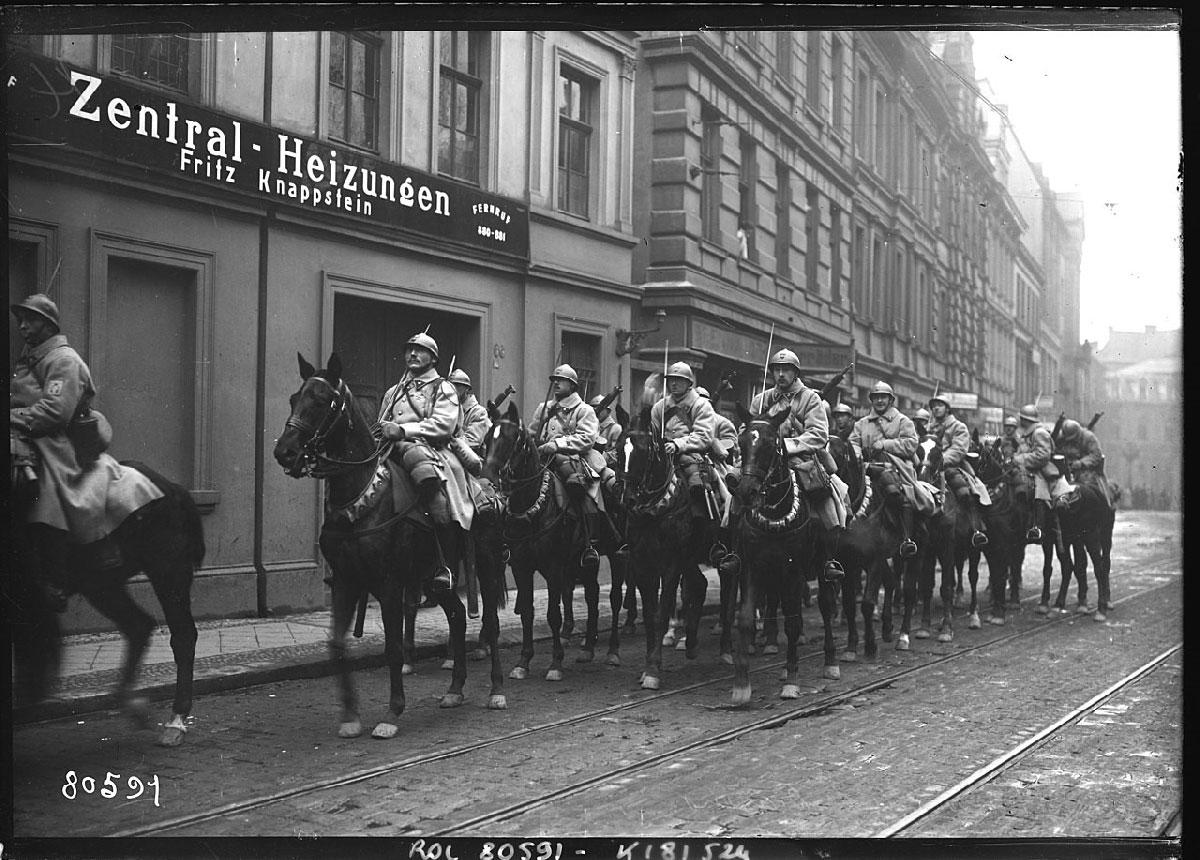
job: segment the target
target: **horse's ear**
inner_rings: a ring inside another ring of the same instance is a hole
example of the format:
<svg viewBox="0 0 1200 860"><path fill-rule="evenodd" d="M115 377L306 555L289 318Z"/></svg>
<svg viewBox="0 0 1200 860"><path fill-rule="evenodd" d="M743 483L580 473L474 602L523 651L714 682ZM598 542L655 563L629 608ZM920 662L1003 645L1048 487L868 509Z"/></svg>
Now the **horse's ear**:
<svg viewBox="0 0 1200 860"><path fill-rule="evenodd" d="M780 427L785 420L790 416L790 410L782 410L769 418L771 425L775 428Z"/></svg>
<svg viewBox="0 0 1200 860"><path fill-rule="evenodd" d="M297 356L300 374L303 380L307 381L316 371L314 367L298 352Z"/></svg>
<svg viewBox="0 0 1200 860"><path fill-rule="evenodd" d="M735 407L739 420L743 426L748 425L754 417L739 399L735 403Z"/></svg>
<svg viewBox="0 0 1200 860"><path fill-rule="evenodd" d="M327 365L327 381L336 386L340 380L342 375L342 364L339 356L336 352L332 352Z"/></svg>
<svg viewBox="0 0 1200 860"><path fill-rule="evenodd" d="M617 403L616 408L617 419L622 428L628 428L629 426L630 416L627 410L621 405Z"/></svg>
<svg viewBox="0 0 1200 860"><path fill-rule="evenodd" d="M508 408L505 414L505 419L519 423L520 419L516 404L510 401Z"/></svg>

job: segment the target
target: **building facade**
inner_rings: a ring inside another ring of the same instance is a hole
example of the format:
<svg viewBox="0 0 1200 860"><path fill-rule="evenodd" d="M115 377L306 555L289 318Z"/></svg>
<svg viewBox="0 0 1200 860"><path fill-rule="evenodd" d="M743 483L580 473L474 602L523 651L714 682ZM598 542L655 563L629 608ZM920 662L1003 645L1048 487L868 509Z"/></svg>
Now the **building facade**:
<svg viewBox="0 0 1200 860"><path fill-rule="evenodd" d="M440 345L442 374L453 366L468 371L482 400L511 383L526 411L543 397L548 370L559 360L574 363L591 394L628 378L615 333L630 328L630 306L641 293L631 283L634 35L620 32L330 31L325 32L59 36L27 38L18 46L9 94L10 302L39 289L54 295L66 333L92 367L100 391L95 404L113 420L115 457L142 459L189 488L202 509L209 550L192 598L198 615L236 615L319 607L326 601L316 540L322 516L322 484L286 478L270 454L289 411L288 397L299 385L297 352L320 366L338 351L354 394L373 415L381 393L403 373L402 344L427 326ZM66 624L84 629L104 624L89 608L73 605Z"/></svg>

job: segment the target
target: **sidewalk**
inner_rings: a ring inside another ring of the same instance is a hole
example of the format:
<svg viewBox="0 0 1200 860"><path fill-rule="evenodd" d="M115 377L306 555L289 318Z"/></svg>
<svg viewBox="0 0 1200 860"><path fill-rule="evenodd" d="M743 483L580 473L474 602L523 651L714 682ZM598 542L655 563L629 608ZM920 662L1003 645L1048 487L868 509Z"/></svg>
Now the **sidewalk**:
<svg viewBox="0 0 1200 860"><path fill-rule="evenodd" d="M197 622L198 635L194 675L196 696L275 681L326 676L331 673L326 644L330 619L329 609L314 612L263 619L231 619ZM91 633L64 637L59 685L49 701L14 712L14 722L22 723L117 707L113 694L125 644L117 633ZM174 693L175 667L166 626L155 628L138 677L139 692L153 700L170 700ZM369 603L362 638L348 637L348 658L353 669L383 667L384 636L376 601ZM418 610L414 638L417 652L409 658L413 663L444 659L447 631L444 613L437 607ZM517 594L510 581L507 606L499 610L500 645L521 643L521 620L513 611ZM597 659L602 659L611 622L607 581L601 582ZM547 593L544 587L535 589L534 638L549 639L546 616ZM575 629L571 641L576 644L586 625L587 611L582 586L577 586L574 595ZM719 598L719 579L714 568L702 568L708 580L705 612L715 612ZM468 651L472 648L481 627L481 619L467 619ZM641 635L641 609L639 600L639 642Z"/></svg>

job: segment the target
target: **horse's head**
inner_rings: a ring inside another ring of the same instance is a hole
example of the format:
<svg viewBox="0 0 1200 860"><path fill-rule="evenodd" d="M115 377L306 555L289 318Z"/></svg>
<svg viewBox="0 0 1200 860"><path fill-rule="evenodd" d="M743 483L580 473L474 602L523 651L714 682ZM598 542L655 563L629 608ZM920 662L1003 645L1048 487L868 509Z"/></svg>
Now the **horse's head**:
<svg viewBox="0 0 1200 860"><path fill-rule="evenodd" d="M653 433L651 417L653 404L657 402L662 392L661 374L654 373L645 383L636 415L632 419L624 434L620 456L622 474L629 489L655 486L665 481L672 460L664 453L661 438Z"/></svg>
<svg viewBox="0 0 1200 860"><path fill-rule="evenodd" d="M743 427L739 437L742 460L741 475L737 487L738 496L744 504L751 504L759 494L767 477L783 460L782 444L779 438L779 429L789 413L784 409L772 416L764 415L753 416L739 401L736 408Z"/></svg>
<svg viewBox="0 0 1200 860"><path fill-rule="evenodd" d="M342 378L342 365L338 355L332 352L326 369L317 370L297 353L302 385L289 399L291 410L283 431L274 448L274 457L290 477L300 477L311 473L319 457L329 450L338 450L350 432L356 430L361 433L369 428L358 426L355 420L357 411L351 393Z"/></svg>
<svg viewBox="0 0 1200 860"><path fill-rule="evenodd" d="M943 453L939 445L932 439L927 439L919 444L918 453L921 459L921 465L919 476L921 480L935 484L941 470L943 459Z"/></svg>
<svg viewBox="0 0 1200 860"><path fill-rule="evenodd" d="M507 410L497 415L484 438L483 476L497 486L505 486L515 476L523 476L527 462L533 464L530 468L536 468L536 449L514 403L509 403Z"/></svg>

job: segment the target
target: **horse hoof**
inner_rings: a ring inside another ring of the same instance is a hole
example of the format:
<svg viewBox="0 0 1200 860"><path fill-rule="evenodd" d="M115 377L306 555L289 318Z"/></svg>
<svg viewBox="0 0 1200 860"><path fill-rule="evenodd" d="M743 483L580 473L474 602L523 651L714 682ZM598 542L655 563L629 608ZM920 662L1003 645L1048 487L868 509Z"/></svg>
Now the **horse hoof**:
<svg viewBox="0 0 1200 860"><path fill-rule="evenodd" d="M614 652L610 652L606 658L606 663L607 665L616 667L621 665L620 655Z"/></svg>
<svg viewBox="0 0 1200 860"><path fill-rule="evenodd" d="M440 668L443 670L453 670L455 665L453 658L446 658L442 663Z"/></svg>
<svg viewBox="0 0 1200 860"><path fill-rule="evenodd" d="M674 645L676 640L673 632L669 632L663 635L661 644L665 647L670 647Z"/></svg>
<svg viewBox="0 0 1200 860"><path fill-rule="evenodd" d="M1050 610L1049 605L1045 603L1040 603L1036 608L1035 612L1039 615L1045 615L1049 614Z"/></svg>
<svg viewBox="0 0 1200 860"><path fill-rule="evenodd" d="M517 666L510 671L509 676L510 679L521 680L525 680L528 675L528 671L525 667Z"/></svg>
<svg viewBox="0 0 1200 860"><path fill-rule="evenodd" d="M403 663L401 671L403 675L409 675L414 674L415 669L413 665L409 663Z"/></svg>
<svg viewBox="0 0 1200 860"><path fill-rule="evenodd" d="M937 641L941 643L948 643L953 641L953 633L950 631L941 631L937 637Z"/></svg>
<svg viewBox="0 0 1200 860"><path fill-rule="evenodd" d="M923 627L916 629L913 634L913 638L920 639L926 639L930 638L931 634L930 630Z"/></svg>
<svg viewBox="0 0 1200 860"><path fill-rule="evenodd" d="M564 676L561 669L553 668L547 671L545 678L545 681L556 682L562 681Z"/></svg>
<svg viewBox="0 0 1200 860"><path fill-rule="evenodd" d="M750 684L743 687L735 686L732 691L732 695L731 700L734 705L744 705L750 703L752 690Z"/></svg>
<svg viewBox="0 0 1200 860"><path fill-rule="evenodd" d="M787 684L782 687L779 697L782 699L795 699L800 697L800 690L798 686L794 684Z"/></svg>
<svg viewBox="0 0 1200 860"><path fill-rule="evenodd" d="M846 650L839 656L839 660L843 662L857 662L858 657L856 652L852 650Z"/></svg>
<svg viewBox="0 0 1200 860"><path fill-rule="evenodd" d="M968 629L981 629L981 620L978 613L971 613L969 617L968 624Z"/></svg>
<svg viewBox="0 0 1200 860"><path fill-rule="evenodd" d="M840 680L841 676L840 667L836 665L826 665L823 670L822 676L826 679L831 680Z"/></svg>
<svg viewBox="0 0 1200 860"><path fill-rule="evenodd" d="M655 676L644 674L641 679L641 688L647 690L658 690L660 687L660 679Z"/></svg>
<svg viewBox="0 0 1200 860"><path fill-rule="evenodd" d="M732 653L728 652L725 652L720 655L721 662L727 665L734 665L734 657Z"/></svg>
<svg viewBox="0 0 1200 860"><path fill-rule="evenodd" d="M124 707L125 712L138 728L148 728L151 724L151 710L149 702L146 698L140 697L133 697L128 700Z"/></svg>
<svg viewBox="0 0 1200 860"><path fill-rule="evenodd" d="M1097 610L1093 616L1093 620L1096 622L1104 622L1108 619L1104 612Z"/></svg>
<svg viewBox="0 0 1200 860"><path fill-rule="evenodd" d="M375 726L370 736L375 739L388 740L393 738L397 735L399 730L397 725L385 722L381 722Z"/></svg>
<svg viewBox="0 0 1200 860"><path fill-rule="evenodd" d="M896 650L906 651L910 649L910 638L908 634L900 634L896 643Z"/></svg>
<svg viewBox="0 0 1200 860"><path fill-rule="evenodd" d="M590 650L581 650L574 661L577 663L588 663L594 661L594 651Z"/></svg>
<svg viewBox="0 0 1200 860"><path fill-rule="evenodd" d="M341 722L338 731L338 737L345 739L356 738L362 735L363 728L359 720Z"/></svg>
<svg viewBox="0 0 1200 860"><path fill-rule="evenodd" d="M506 696L502 694L496 694L490 696L488 703L488 708L494 710L503 710L507 709L507 703Z"/></svg>
<svg viewBox="0 0 1200 860"><path fill-rule="evenodd" d="M995 626L1003 626L1005 623L1005 618L1000 616L992 616L988 618L988 623Z"/></svg>
<svg viewBox="0 0 1200 860"><path fill-rule="evenodd" d="M187 729L173 726L168 726L164 730L159 739L158 744L164 747L176 747L182 744Z"/></svg>
<svg viewBox="0 0 1200 860"><path fill-rule="evenodd" d="M677 640L674 647L676 651L681 651L686 650L687 646L687 637L685 636Z"/></svg>
<svg viewBox="0 0 1200 860"><path fill-rule="evenodd" d="M1076 610L1075 610L1077 614L1088 614L1092 612L1091 608L1085 603L1081 603L1077 605Z"/></svg>
<svg viewBox="0 0 1200 860"><path fill-rule="evenodd" d="M461 706L464 702L464 695L460 693L447 693L439 700L439 708L453 708Z"/></svg>
<svg viewBox="0 0 1200 860"><path fill-rule="evenodd" d="M777 645L773 644L764 645L763 652L764 655L776 655L779 653L779 649Z"/></svg>

